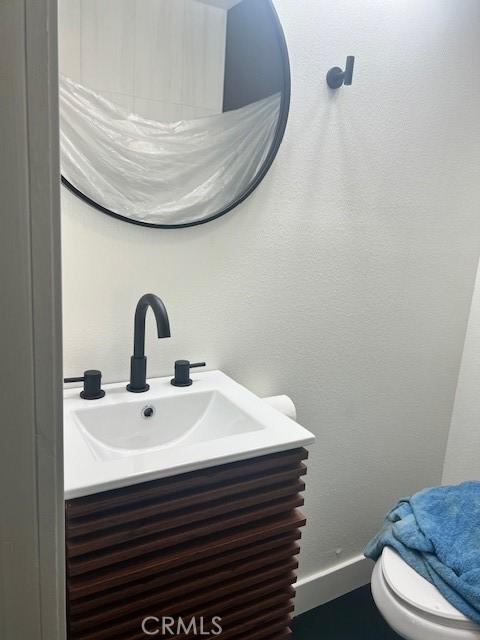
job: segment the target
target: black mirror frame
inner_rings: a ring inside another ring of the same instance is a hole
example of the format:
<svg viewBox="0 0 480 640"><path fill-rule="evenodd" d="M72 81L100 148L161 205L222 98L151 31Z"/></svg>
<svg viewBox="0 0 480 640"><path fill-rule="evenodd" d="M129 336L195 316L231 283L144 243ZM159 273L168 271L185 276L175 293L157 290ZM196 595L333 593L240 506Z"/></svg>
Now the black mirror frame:
<svg viewBox="0 0 480 640"><path fill-rule="evenodd" d="M283 83L279 117L272 145L262 166L246 190L233 201L228 204L221 210L201 220L187 223L169 225L149 223L135 220L110 210L91 199L73 185L62 174L61 181L64 186L89 205L110 216L129 223L145 227L163 229L174 229L192 227L207 223L221 217L231 211L249 197L262 181L268 172L276 156L284 136L289 114L291 89L291 80L289 56L285 36L278 14L273 4L273 0L267 0L271 10L276 29L277 38L282 57L283 75Z"/></svg>

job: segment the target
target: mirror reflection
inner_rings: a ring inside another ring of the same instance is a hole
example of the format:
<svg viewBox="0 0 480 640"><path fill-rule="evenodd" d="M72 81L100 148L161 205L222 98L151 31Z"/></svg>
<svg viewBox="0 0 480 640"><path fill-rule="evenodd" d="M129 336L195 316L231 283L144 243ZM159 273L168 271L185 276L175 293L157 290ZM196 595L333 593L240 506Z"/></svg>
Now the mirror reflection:
<svg viewBox="0 0 480 640"><path fill-rule="evenodd" d="M288 111L289 83L287 54L280 25L270 0L59 0L61 151L62 173L65 182L75 193L103 211L134 222L154 226L181 226L199 223L225 213L252 191L269 168L282 137Z"/></svg>

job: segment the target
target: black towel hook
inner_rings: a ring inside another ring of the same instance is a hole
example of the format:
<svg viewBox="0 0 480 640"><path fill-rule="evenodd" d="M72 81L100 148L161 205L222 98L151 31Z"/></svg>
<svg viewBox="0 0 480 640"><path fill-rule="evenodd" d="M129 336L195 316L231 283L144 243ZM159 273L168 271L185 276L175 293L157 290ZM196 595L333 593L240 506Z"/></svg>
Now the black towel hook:
<svg viewBox="0 0 480 640"><path fill-rule="evenodd" d="M327 82L328 86L332 89L337 89L344 85L352 85L354 63L355 59L354 56L347 56L346 60L345 71L338 67L334 67L329 70L326 77Z"/></svg>

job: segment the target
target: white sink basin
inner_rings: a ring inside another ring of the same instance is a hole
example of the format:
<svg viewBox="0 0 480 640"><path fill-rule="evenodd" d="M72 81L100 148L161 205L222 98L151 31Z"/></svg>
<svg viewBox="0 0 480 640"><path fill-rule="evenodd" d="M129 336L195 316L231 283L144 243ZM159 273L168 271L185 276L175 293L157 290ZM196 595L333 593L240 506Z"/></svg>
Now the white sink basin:
<svg viewBox="0 0 480 640"><path fill-rule="evenodd" d="M188 445L201 442L210 441L236 434L246 434L264 427L217 391L192 392L190 394L171 397L152 399L147 405L144 399L133 402L119 402L115 405L78 409L75 415L95 454L100 460L109 460L148 451Z"/></svg>
<svg viewBox="0 0 480 640"><path fill-rule="evenodd" d="M158 478L310 444L315 440L313 435L221 372L215 371L192 374L193 386L185 388L172 387L169 378L149 380L150 390L139 395L125 391L125 383L105 385L106 396L100 400L86 401L79 398L77 388L65 391L64 412L65 489L65 495L68 499Z"/></svg>

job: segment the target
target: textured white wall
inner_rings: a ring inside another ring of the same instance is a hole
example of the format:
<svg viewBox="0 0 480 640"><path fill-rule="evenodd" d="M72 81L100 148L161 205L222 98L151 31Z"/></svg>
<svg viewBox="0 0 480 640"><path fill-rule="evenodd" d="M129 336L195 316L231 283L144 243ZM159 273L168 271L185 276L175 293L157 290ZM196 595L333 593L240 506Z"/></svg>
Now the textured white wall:
<svg viewBox="0 0 480 640"><path fill-rule="evenodd" d="M97 92L114 103L146 118L168 121L193 118L221 113L223 109L226 25L227 13L224 9L194 0L59 0L59 63L61 73Z"/></svg>
<svg viewBox="0 0 480 640"><path fill-rule="evenodd" d="M446 485L470 480L480 480L480 266L479 268L472 303L458 382L444 467L443 481Z"/></svg>
<svg viewBox="0 0 480 640"><path fill-rule="evenodd" d="M399 497L440 481L444 454L480 245L480 117L480 77L473 64L480 54L480 1L470 0L276 0L290 49L293 81L291 115L283 145L271 171L256 193L235 211L210 224L183 230L150 230L120 222L91 209L67 192L63 193L63 239L65 374L76 375L88 366L102 369L108 381L128 378L135 302L144 291L159 293L170 312L173 338L157 341L149 318L147 350L150 376L170 374L174 358L205 359L210 368L220 368L262 396L288 392L297 404L299 421L317 433L318 445L311 451L306 504L309 524L304 538L301 569L304 576L358 554L379 525L385 511ZM354 84L331 94L324 83L327 69L343 62L347 54L357 55Z"/></svg>

